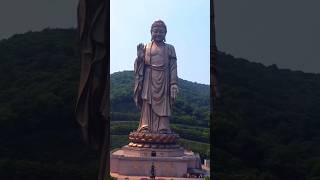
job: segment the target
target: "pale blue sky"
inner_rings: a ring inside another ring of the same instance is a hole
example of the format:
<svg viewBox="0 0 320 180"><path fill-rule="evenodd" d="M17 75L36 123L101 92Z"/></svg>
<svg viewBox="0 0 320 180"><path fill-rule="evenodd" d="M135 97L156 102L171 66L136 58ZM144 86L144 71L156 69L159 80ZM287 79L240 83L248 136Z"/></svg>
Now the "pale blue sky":
<svg viewBox="0 0 320 180"><path fill-rule="evenodd" d="M150 42L150 28L152 23L156 20L161 19L166 23L168 32L167 31L166 42L175 46L177 56L178 70L178 75L180 78L194 82L209 84L210 80L210 0L133 0L111 0L110 5L110 44L111 52L110 73L126 70L133 70L133 66L136 55L136 45L139 43L145 43Z"/></svg>
<svg viewBox="0 0 320 180"><path fill-rule="evenodd" d="M309 72L320 72L319 54L320 50L320 23L319 19L320 13L319 8L320 0L282 0L263 0L259 1L245 0L238 1L232 0L215 0L216 29L217 43L219 50L235 56L262 63L266 65L275 64L282 68L287 68ZM147 43L150 39L149 28L153 21L161 18L168 24L167 42L175 45L178 57L178 73L183 79L201 82L209 82L209 37L209 0L158 0L155 6L155 0L111 0L111 23L113 36L111 50L122 50L123 53L112 53L112 72L122 69L133 69L132 65L135 54L136 43L142 42ZM54 28L68 28L76 26L76 12L78 0L0 0L0 20L1 24L0 39L7 38L15 34L30 31L39 31L47 27ZM191 63L196 61L197 65Z"/></svg>

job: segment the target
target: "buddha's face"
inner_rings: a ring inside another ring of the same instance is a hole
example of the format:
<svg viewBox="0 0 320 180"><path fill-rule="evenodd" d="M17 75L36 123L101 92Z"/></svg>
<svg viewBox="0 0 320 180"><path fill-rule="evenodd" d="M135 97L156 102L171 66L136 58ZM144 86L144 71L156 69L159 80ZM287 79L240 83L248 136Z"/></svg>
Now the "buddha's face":
<svg viewBox="0 0 320 180"><path fill-rule="evenodd" d="M166 34L166 30L165 27L161 26L156 26L152 28L151 33L152 39L157 42L163 42L165 39Z"/></svg>

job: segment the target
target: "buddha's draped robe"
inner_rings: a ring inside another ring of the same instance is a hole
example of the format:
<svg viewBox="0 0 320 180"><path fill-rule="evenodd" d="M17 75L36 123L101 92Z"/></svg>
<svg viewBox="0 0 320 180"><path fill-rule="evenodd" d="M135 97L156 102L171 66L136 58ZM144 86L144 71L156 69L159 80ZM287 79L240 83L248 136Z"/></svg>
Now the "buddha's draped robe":
<svg viewBox="0 0 320 180"><path fill-rule="evenodd" d="M150 42L145 47L145 58L139 62L139 59L136 59L135 64L135 89L134 98L136 103L141 109L141 113L140 122L139 126L138 131L146 131L156 133L161 131L170 132L169 122L169 118L171 115L172 100L170 97L170 88L172 84L177 84L177 66L175 50L173 46L169 44L165 44L162 46L157 46L156 43ZM140 85L141 89L138 88Z"/></svg>
<svg viewBox="0 0 320 180"><path fill-rule="evenodd" d="M89 144L97 148L101 148L103 142L106 129L106 121L108 116L107 111L107 89L106 87L109 81L107 77L108 73L108 61L106 53L106 8L105 1L99 0L90 1L80 0L78 8L78 22L79 44L81 64L81 70L80 79L77 102L76 105L76 118L82 129L84 140Z"/></svg>

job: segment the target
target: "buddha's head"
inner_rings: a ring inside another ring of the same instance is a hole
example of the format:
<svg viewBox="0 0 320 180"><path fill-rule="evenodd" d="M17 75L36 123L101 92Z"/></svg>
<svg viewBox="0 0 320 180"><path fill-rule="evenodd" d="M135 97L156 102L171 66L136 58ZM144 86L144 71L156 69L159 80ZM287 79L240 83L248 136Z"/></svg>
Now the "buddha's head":
<svg viewBox="0 0 320 180"><path fill-rule="evenodd" d="M167 31L166 25L165 24L162 20L158 20L154 22L151 27L151 38L152 36L151 40L157 42L165 42L165 38Z"/></svg>

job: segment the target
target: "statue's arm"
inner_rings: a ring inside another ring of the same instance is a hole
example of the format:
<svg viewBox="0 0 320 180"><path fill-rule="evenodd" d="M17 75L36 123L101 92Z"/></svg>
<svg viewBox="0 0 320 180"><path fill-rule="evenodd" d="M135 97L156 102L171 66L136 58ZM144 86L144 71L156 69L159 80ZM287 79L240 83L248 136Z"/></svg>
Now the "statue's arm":
<svg viewBox="0 0 320 180"><path fill-rule="evenodd" d="M169 56L170 60L170 91L171 91L170 95L173 100L175 100L177 96L178 92L178 84L177 67L177 59L174 47L172 45L170 48L170 52Z"/></svg>
<svg viewBox="0 0 320 180"><path fill-rule="evenodd" d="M142 43L137 46L137 56L135 60L134 67L134 100L136 104L140 109L142 105L142 101L141 96L143 83L144 69L144 56L145 48Z"/></svg>
<svg viewBox="0 0 320 180"><path fill-rule="evenodd" d="M145 47L141 42L137 47L137 56L135 60L134 69L135 76L136 80L138 80L140 83L143 79L143 73L144 61L145 51Z"/></svg>
<svg viewBox="0 0 320 180"><path fill-rule="evenodd" d="M175 51L174 46L170 45L170 51L169 55L170 61L170 85L175 85L173 84L177 85L178 78L177 73L177 59Z"/></svg>
<svg viewBox="0 0 320 180"><path fill-rule="evenodd" d="M135 60L134 67L134 71L135 81L140 82L143 80L143 61L141 60L137 57Z"/></svg>
<svg viewBox="0 0 320 180"><path fill-rule="evenodd" d="M178 84L177 80L178 82L177 69L177 60L175 59L171 59L170 66L170 85L176 85Z"/></svg>

